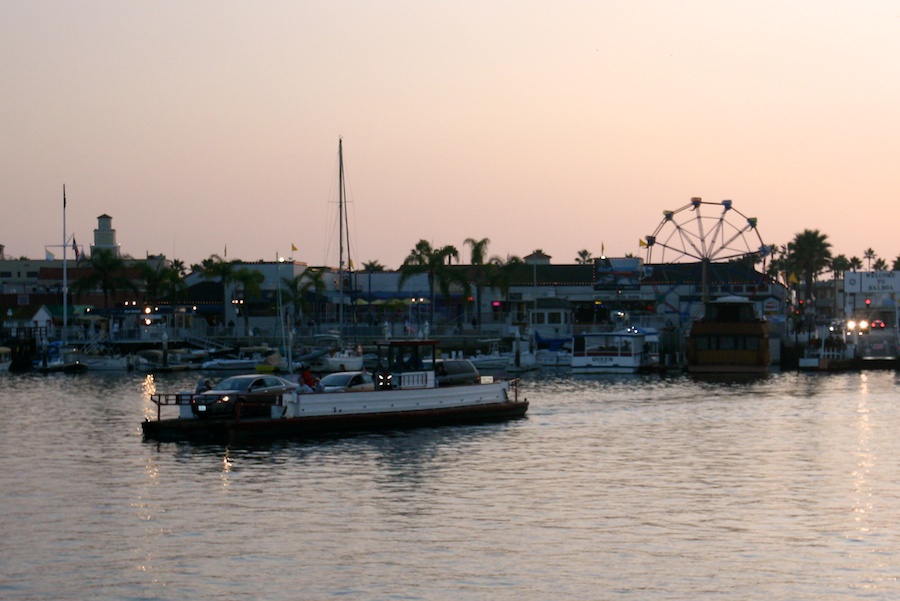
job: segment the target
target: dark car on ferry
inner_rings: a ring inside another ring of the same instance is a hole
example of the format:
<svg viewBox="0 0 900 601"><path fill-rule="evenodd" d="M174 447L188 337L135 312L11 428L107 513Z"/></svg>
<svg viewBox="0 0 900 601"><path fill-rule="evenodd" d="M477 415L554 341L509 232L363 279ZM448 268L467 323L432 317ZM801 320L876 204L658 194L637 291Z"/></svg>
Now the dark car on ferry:
<svg viewBox="0 0 900 601"><path fill-rule="evenodd" d="M283 395L291 394L299 385L278 376L250 374L252 375L236 375L222 380L211 389L193 395L191 399L192 412L199 417L236 417L239 406L241 417L270 416L271 406L277 404Z"/></svg>
<svg viewBox="0 0 900 601"><path fill-rule="evenodd" d="M479 383L481 379L479 371L471 361L467 359L436 359L433 366L436 374L437 383L441 386L448 386L470 384L475 384ZM432 365L430 361L425 363L427 368L431 368Z"/></svg>

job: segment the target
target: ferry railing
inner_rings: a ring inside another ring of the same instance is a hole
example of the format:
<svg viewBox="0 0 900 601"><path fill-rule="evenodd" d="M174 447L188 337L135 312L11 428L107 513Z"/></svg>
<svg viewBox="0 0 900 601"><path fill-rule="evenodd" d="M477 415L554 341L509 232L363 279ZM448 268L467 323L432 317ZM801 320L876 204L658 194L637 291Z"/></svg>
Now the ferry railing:
<svg viewBox="0 0 900 601"><path fill-rule="evenodd" d="M512 401L517 403L519 400L518 395L520 378L515 378L508 381L509 383L509 388L512 393Z"/></svg>
<svg viewBox="0 0 900 601"><path fill-rule="evenodd" d="M261 407L284 406L284 394L256 393L243 393L233 401L228 401L235 406L235 419L239 420L242 414L242 410L251 407ZM175 393L155 393L150 395L150 400L157 406L157 421L161 420L162 406L191 406L193 399L197 396L202 396L207 393L194 394L186 392L179 392Z"/></svg>
<svg viewBox="0 0 900 601"><path fill-rule="evenodd" d="M395 388L402 389L429 388L433 388L435 384L434 372L428 371L422 371L420 372L404 372L397 374L398 382Z"/></svg>

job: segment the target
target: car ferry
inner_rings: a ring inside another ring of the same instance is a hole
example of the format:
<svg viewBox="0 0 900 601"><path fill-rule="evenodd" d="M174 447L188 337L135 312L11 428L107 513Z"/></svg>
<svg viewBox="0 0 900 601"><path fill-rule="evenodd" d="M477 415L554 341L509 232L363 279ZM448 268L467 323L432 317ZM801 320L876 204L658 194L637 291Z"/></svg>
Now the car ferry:
<svg viewBox="0 0 900 601"><path fill-rule="evenodd" d="M524 417L530 403L518 395L518 381L481 376L472 384L441 385L434 366L437 355L437 342L432 340L391 340L377 343L378 363L372 374L373 389L352 389L333 392L303 392L306 387L262 389L258 392L250 388L232 396L215 394L209 392L153 394L150 399L157 407L157 416L142 423L144 438L158 440L223 440L317 436L333 433L496 421ZM163 412L170 406L178 410L177 417L164 417Z"/></svg>

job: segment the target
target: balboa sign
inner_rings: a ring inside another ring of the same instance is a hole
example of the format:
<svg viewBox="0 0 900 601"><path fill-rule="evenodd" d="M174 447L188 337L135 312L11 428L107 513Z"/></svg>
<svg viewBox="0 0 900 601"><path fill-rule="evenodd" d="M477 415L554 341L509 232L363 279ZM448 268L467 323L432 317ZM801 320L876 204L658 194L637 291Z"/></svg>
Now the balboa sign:
<svg viewBox="0 0 900 601"><path fill-rule="evenodd" d="M845 293L857 293L866 294L888 292L886 293L900 292L900 277L896 271L878 271L874 272L846 272L844 275L844 289Z"/></svg>

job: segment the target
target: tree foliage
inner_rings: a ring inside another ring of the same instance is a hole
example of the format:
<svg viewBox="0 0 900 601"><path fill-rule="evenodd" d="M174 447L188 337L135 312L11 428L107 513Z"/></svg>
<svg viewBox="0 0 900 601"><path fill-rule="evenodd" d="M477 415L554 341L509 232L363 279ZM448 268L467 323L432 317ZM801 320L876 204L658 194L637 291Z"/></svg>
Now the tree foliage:
<svg viewBox="0 0 900 601"><path fill-rule="evenodd" d="M830 243L827 239L827 235L821 233L817 230L808 229L796 235L793 241L789 242L787 247L788 253L788 265L792 273L796 274L804 286L803 292L806 300L812 300L814 296L814 284L819 274L830 266L831 260Z"/></svg>
<svg viewBox="0 0 900 601"><path fill-rule="evenodd" d="M459 262L459 251L452 245L435 248L426 240L422 239L415 246L400 267L399 287L402 288L404 283L412 276L418 274L426 274L429 288L431 321L434 322L435 288L436 286L445 300L449 298L451 285L455 283L461 285L468 293L468 282L461 272L448 268L453 260Z"/></svg>
<svg viewBox="0 0 900 601"><path fill-rule="evenodd" d="M131 291L137 293L137 288L131 280L126 276L126 263L113 250L100 248L94 251L86 262L86 266L91 269L85 275L74 282L72 287L77 296L93 290L101 289L104 300L104 309L108 309L110 297L114 297L118 291Z"/></svg>

